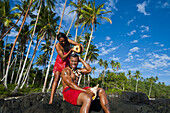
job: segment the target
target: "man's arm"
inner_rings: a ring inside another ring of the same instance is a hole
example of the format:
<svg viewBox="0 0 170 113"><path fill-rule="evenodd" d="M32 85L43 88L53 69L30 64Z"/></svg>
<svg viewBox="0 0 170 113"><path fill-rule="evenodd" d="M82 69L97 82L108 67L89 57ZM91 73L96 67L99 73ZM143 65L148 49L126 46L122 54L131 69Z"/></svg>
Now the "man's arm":
<svg viewBox="0 0 170 113"><path fill-rule="evenodd" d="M86 90L80 87L75 83L72 81L71 74L70 70L66 69L63 69L63 71L61 73L62 78L65 84L71 88L76 90L80 90L81 91L86 92Z"/></svg>
<svg viewBox="0 0 170 113"><path fill-rule="evenodd" d="M86 74L90 73L92 70L91 66L87 63L80 57L79 56L79 61L83 64L85 68L82 68L78 69L82 72L80 73Z"/></svg>

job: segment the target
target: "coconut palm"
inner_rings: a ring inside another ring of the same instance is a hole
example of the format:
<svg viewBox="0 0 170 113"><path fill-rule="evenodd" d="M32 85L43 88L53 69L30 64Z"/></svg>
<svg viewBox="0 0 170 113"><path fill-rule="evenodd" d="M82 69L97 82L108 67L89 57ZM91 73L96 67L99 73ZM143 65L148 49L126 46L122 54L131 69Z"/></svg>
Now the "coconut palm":
<svg viewBox="0 0 170 113"><path fill-rule="evenodd" d="M131 80L132 74L131 76L131 71L129 70L127 75L129 78L130 84L130 88L131 86Z"/></svg>
<svg viewBox="0 0 170 113"><path fill-rule="evenodd" d="M76 12L77 14L77 19L75 23L76 29L75 39L73 40L77 41L77 35L79 22L79 18L81 13L81 9L83 5L85 2L85 0L78 0L78 3L77 4L71 1L70 0L70 4L68 5L73 5L76 9L71 11L71 12L68 13Z"/></svg>
<svg viewBox="0 0 170 113"><path fill-rule="evenodd" d="M136 79L136 88L135 92L137 92L138 83L138 79L142 78L141 77L140 75L141 75L140 71L137 70L134 74L136 74L134 76Z"/></svg>
<svg viewBox="0 0 170 113"><path fill-rule="evenodd" d="M115 63L115 64L117 68L117 74L120 68L121 68L121 64L118 62Z"/></svg>
<svg viewBox="0 0 170 113"><path fill-rule="evenodd" d="M149 96L148 94L149 98L151 95L151 91L153 83L157 81L158 79L157 75L154 79L153 75L150 79L149 77L149 81L151 85L150 84Z"/></svg>
<svg viewBox="0 0 170 113"><path fill-rule="evenodd" d="M115 69L113 69L117 66L116 65L114 60L111 60L110 64L111 64L113 71L115 71Z"/></svg>
<svg viewBox="0 0 170 113"><path fill-rule="evenodd" d="M43 92L45 92L46 85L49 71L50 69L51 61L53 56L54 50L57 40L57 38L56 38L54 43L51 55L48 67L45 78L44 85L42 91ZM65 0L65 2L62 15L59 26L57 34L60 32L61 25L64 13L66 5L67 0Z"/></svg>
<svg viewBox="0 0 170 113"><path fill-rule="evenodd" d="M103 62L102 58L101 60L100 58L98 63L100 67L98 78L99 78L101 67L102 67L104 62Z"/></svg>
<svg viewBox="0 0 170 113"><path fill-rule="evenodd" d="M108 62L105 60L103 64L104 68L104 71L102 83L102 87L104 87L104 82L106 70L108 67Z"/></svg>
<svg viewBox="0 0 170 113"><path fill-rule="evenodd" d="M96 61L98 56L99 56L97 52L100 51L96 48L96 46L93 45L90 45L90 49L89 49L88 55L87 55L87 60L90 63L90 62L93 62ZM90 79L89 79L90 78L88 74L88 87L90 83ZM85 83L85 79L84 79L84 83ZM85 77L84 77L85 78Z"/></svg>
<svg viewBox="0 0 170 113"><path fill-rule="evenodd" d="M8 27L9 29L11 25L12 27L13 21L11 20L16 19L17 19L19 15L19 13L13 13L11 9L10 10L11 6L10 8L10 3L9 2L11 1L7 0L2 0L4 1L0 1L0 25L1 23L0 28L1 30L0 39L1 37L0 41L4 38L4 34L8 29Z"/></svg>
<svg viewBox="0 0 170 113"><path fill-rule="evenodd" d="M95 73L96 67L94 67L92 68L93 72L93 77L94 79L94 75Z"/></svg>
<svg viewBox="0 0 170 113"><path fill-rule="evenodd" d="M4 84L4 85L7 90L7 79L9 68L9 66L11 59L12 54L16 43L21 31L26 19L27 15L32 3L32 0L31 0L26 13L24 17L19 31L14 43L12 48L10 54L7 67L5 76L4 79L5 77Z"/></svg>
<svg viewBox="0 0 170 113"><path fill-rule="evenodd" d="M109 11L104 10L106 9L102 9L104 5L104 4L101 5L96 8L95 5L95 0L93 3L92 1L90 5L90 3L86 5L81 6L84 8L80 10L82 11L81 12L80 19L84 18L88 19L84 21L82 25L82 27L88 24L89 24L91 29L91 33L89 43L87 47L84 59L86 61L87 54L89 49L91 40L92 38L93 32L93 28L96 27L96 24L100 24L97 20L98 18L107 20L108 21L111 23L113 22L109 19L110 18L104 17L101 15L104 14L111 12ZM79 85L81 78L80 76L78 83L78 85Z"/></svg>

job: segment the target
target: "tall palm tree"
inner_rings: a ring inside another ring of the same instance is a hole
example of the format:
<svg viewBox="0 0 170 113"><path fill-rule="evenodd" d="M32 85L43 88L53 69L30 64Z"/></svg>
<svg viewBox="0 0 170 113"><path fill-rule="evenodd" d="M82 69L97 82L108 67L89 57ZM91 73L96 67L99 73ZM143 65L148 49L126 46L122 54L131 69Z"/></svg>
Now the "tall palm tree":
<svg viewBox="0 0 170 113"><path fill-rule="evenodd" d="M98 63L100 67L99 73L98 77L99 77L101 68L102 67L104 63L102 59L101 60L100 58Z"/></svg>
<svg viewBox="0 0 170 113"><path fill-rule="evenodd" d="M150 84L149 96L148 94L149 98L151 94L151 91L153 83L157 81L158 79L157 75L154 79L153 75L150 79L149 77L149 81L151 85Z"/></svg>
<svg viewBox="0 0 170 113"><path fill-rule="evenodd" d="M127 75L129 78L130 84L130 88L131 86L131 80L132 74L131 76L131 71L129 70Z"/></svg>
<svg viewBox="0 0 170 113"><path fill-rule="evenodd" d="M93 28L96 27L96 24L101 24L98 22L97 21L98 18L107 20L108 21L111 23L113 22L108 18L106 17L102 17L102 14L105 14L110 12L112 11L107 11L104 9L100 9L103 8L104 4L101 5L96 8L95 5L95 1L93 2L90 3L92 4L83 5L83 7L82 5L83 9L81 9L81 12L80 19L84 18L88 19L84 21L82 25L82 27L88 24L89 24L91 29L91 33L89 43L87 47L84 59L86 61L87 54L89 49L91 40L92 38L93 32ZM81 75L78 82L78 86L79 84L81 79Z"/></svg>
<svg viewBox="0 0 170 113"><path fill-rule="evenodd" d="M16 43L21 31L26 19L27 15L32 3L32 0L31 0L26 13L24 17L19 31L14 43L12 48L11 51L9 58L7 67L6 72L4 83L5 88L7 89L7 79L9 68L9 66L12 54Z"/></svg>
<svg viewBox="0 0 170 113"><path fill-rule="evenodd" d="M10 0L2 0L4 1L0 1L0 25L1 23L0 28L1 30L0 39L1 37L0 42L3 38L4 33L8 30L8 27L9 29L11 25L12 27L13 21L12 20L17 18L19 15L18 13L12 13L11 9L9 8L11 8L10 5Z"/></svg>
<svg viewBox="0 0 170 113"><path fill-rule="evenodd" d="M93 72L93 77L94 79L94 75L95 73L96 67L94 67L92 68Z"/></svg>
<svg viewBox="0 0 170 113"><path fill-rule="evenodd" d="M110 64L111 64L113 71L115 71L115 69L113 69L117 66L116 65L114 60L111 60Z"/></svg>
<svg viewBox="0 0 170 113"><path fill-rule="evenodd" d="M104 87L104 82L106 70L108 67L108 62L105 60L103 64L104 66L104 71L102 83L102 87Z"/></svg>
<svg viewBox="0 0 170 113"><path fill-rule="evenodd" d="M81 13L81 9L83 5L85 2L85 0L78 0L78 3L77 4L71 1L70 0L70 4L68 5L73 5L76 9L71 11L71 12L68 13L76 12L77 14L77 19L75 23L76 30L75 39L73 40L77 41L77 37L78 27L80 19L79 18Z"/></svg>
<svg viewBox="0 0 170 113"><path fill-rule="evenodd" d="M89 53L88 51L87 60L90 63L90 62L93 62L96 61L98 56L100 55L97 53L99 51L96 47L96 46L93 45L90 45ZM90 79L89 79L90 78L88 73L88 87L90 83ZM84 83L85 83L85 79L84 79ZM85 78L85 77L84 77Z"/></svg>
<svg viewBox="0 0 170 113"><path fill-rule="evenodd" d="M121 64L118 62L115 63L115 64L117 68L117 74L120 68L121 68Z"/></svg>
<svg viewBox="0 0 170 113"><path fill-rule="evenodd" d="M141 75L140 71L137 70L134 74L136 74L134 76L136 79L136 88L135 92L137 92L138 83L138 79L142 78L141 77L140 75Z"/></svg>
<svg viewBox="0 0 170 113"><path fill-rule="evenodd" d="M57 37L56 37L53 47L50 59L48 67L45 78L44 85L42 91L43 92L45 92L46 85L49 71L50 69L51 62L53 55L54 49L57 41ZM60 32L61 25L63 17L65 10L67 0L65 0L65 2L62 15L59 26L57 34Z"/></svg>

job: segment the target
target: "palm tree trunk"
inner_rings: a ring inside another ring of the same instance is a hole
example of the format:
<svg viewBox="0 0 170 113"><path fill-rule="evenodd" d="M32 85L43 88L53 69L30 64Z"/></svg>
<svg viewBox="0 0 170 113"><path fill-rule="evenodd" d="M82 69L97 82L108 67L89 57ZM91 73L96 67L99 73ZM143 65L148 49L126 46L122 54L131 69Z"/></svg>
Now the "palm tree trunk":
<svg viewBox="0 0 170 113"><path fill-rule="evenodd" d="M31 0L28 8L24 18L21 26L17 36L14 43L12 48L10 54L7 67L6 72L4 83L5 88L7 89L7 79L9 68L9 66L11 58L15 45L20 33L22 28L24 24L29 10L32 3L32 0Z"/></svg>
<svg viewBox="0 0 170 113"><path fill-rule="evenodd" d="M0 42L11 30L19 21L25 10L26 9L24 9L16 22L5 34L1 37Z"/></svg>
<svg viewBox="0 0 170 113"><path fill-rule="evenodd" d="M90 75L88 73L88 86L90 86Z"/></svg>
<svg viewBox="0 0 170 113"><path fill-rule="evenodd" d="M43 87L42 92L45 92L46 85L49 71L51 63L52 58L53 56L54 50L57 40L57 39L56 37L54 44L51 55L48 67L46 74L44 83ZM65 0L64 9L63 10L62 17L61 18L59 27L57 35L58 33L59 35L60 30L63 17L66 5L67 0Z"/></svg>
<svg viewBox="0 0 170 113"><path fill-rule="evenodd" d="M77 36L78 28L78 24L76 27L76 32L74 41L76 42L77 40Z"/></svg>
<svg viewBox="0 0 170 113"><path fill-rule="evenodd" d="M50 81L49 86L47 90L48 93L51 88L52 83L54 78L54 73L53 73Z"/></svg>
<svg viewBox="0 0 170 113"><path fill-rule="evenodd" d="M102 82L102 88L104 88L104 83L105 73L105 69L104 72Z"/></svg>
<svg viewBox="0 0 170 113"><path fill-rule="evenodd" d="M15 85L17 82L19 76L19 73L21 69L22 61L23 60L24 51L22 52L22 54L21 54L21 59L20 60L19 68L17 73L16 79L15 79ZM23 47L24 48L24 47ZM24 50L24 49L23 50Z"/></svg>
<svg viewBox="0 0 170 113"><path fill-rule="evenodd" d="M152 81L151 84L149 92L149 99L150 97L152 85Z"/></svg>
<svg viewBox="0 0 170 113"><path fill-rule="evenodd" d="M13 80L13 75L14 77L15 70L17 59L18 51L17 53L14 66L13 69L11 78L10 83L11 84Z"/></svg>
<svg viewBox="0 0 170 113"><path fill-rule="evenodd" d="M136 82L136 88L135 92L137 92L138 83L138 79Z"/></svg>
<svg viewBox="0 0 170 113"><path fill-rule="evenodd" d="M36 52L38 48L38 47L40 44L43 38L46 33L45 31L39 42L37 41L34 51L31 61L29 65L25 74L26 74L26 76L20 88L21 89L22 89L29 75L30 70L34 59L35 57Z"/></svg>
<svg viewBox="0 0 170 113"><path fill-rule="evenodd" d="M72 21L68 31L66 36L68 36L69 33L71 29L73 23L76 16L76 12L75 14Z"/></svg>
<svg viewBox="0 0 170 113"><path fill-rule="evenodd" d="M92 40L93 30L93 26L92 24L92 29L89 42L87 48L84 59L85 62L86 60L87 54L90 46L91 38ZM78 81L78 84L79 86L82 76L81 74ZM83 69L83 64L82 67Z"/></svg>
<svg viewBox="0 0 170 113"><path fill-rule="evenodd" d="M4 49L4 53L3 64L3 76L5 76L5 55L6 47L8 38L7 36Z"/></svg>
<svg viewBox="0 0 170 113"><path fill-rule="evenodd" d="M34 85L37 73L38 73L39 66L38 65L38 69L37 69L33 80L32 85Z"/></svg>

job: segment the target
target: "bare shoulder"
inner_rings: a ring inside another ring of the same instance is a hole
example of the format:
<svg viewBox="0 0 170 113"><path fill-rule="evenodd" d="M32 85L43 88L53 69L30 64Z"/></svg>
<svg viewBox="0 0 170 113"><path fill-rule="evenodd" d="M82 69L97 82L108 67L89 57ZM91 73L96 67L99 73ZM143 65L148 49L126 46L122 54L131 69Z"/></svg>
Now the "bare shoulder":
<svg viewBox="0 0 170 113"><path fill-rule="evenodd" d="M61 75L63 77L71 74L71 70L67 68L66 68L62 70Z"/></svg>

